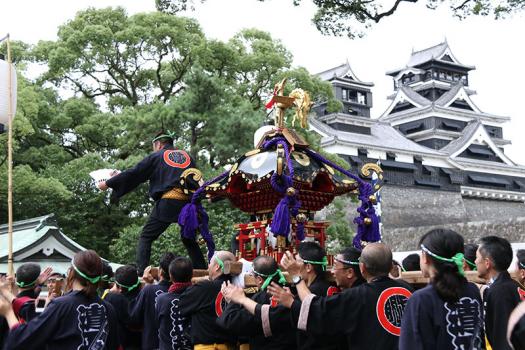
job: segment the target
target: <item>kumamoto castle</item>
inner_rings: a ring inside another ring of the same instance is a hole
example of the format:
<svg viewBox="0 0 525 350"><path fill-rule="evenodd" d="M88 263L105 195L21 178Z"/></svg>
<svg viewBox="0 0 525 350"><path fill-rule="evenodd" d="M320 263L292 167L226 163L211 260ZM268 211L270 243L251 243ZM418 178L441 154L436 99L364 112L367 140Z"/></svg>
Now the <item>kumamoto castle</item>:
<svg viewBox="0 0 525 350"><path fill-rule="evenodd" d="M381 191L383 238L397 250L413 250L419 237L434 226L443 226L459 231L470 241L487 234L499 234L515 242L525 239L525 167L517 164L505 155L504 147L512 142L504 138L502 127L511 118L481 111L469 97L476 93L469 85L469 73L476 68L463 63L456 58L446 41L438 45L412 53L406 66L385 73L393 78L393 93L388 97L391 103L378 119L370 119L373 83L361 81L347 63L318 74L320 78L331 83L337 98L344 104L344 111L337 113L327 113L325 104L315 106L316 117L310 119L311 127L322 136L321 145L326 151L337 154L349 162L355 172L362 163L379 161L385 172L386 184Z"/></svg>

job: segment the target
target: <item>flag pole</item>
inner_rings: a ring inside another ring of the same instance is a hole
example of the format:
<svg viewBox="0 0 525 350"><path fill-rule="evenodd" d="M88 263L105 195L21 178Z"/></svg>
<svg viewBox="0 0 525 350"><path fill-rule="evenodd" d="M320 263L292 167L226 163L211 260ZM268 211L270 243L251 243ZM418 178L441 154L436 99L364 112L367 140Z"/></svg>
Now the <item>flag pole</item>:
<svg viewBox="0 0 525 350"><path fill-rule="evenodd" d="M12 99L13 95L12 88L12 62L10 46L10 36L8 33L6 37L8 72L8 272L7 270L9 276L14 276L13 255L13 192L12 194L13 186L13 148L12 144L13 132L13 112Z"/></svg>

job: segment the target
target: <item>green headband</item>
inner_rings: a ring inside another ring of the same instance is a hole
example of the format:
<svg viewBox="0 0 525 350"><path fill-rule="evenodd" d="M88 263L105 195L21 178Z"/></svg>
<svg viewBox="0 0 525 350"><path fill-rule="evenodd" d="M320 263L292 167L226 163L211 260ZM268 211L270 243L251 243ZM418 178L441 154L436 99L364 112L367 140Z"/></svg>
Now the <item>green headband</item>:
<svg viewBox="0 0 525 350"><path fill-rule="evenodd" d="M286 282L287 282L285 277L280 269L277 269L273 274L267 275L258 272L254 270L252 271L256 274L262 277L267 277L261 287L261 290L265 290L266 288L271 282L276 275L278 275L279 279L278 283L282 285L286 284Z"/></svg>
<svg viewBox="0 0 525 350"><path fill-rule="evenodd" d="M102 277L101 275L101 280L107 282L113 282L115 281L113 277L109 277L108 275L103 275Z"/></svg>
<svg viewBox="0 0 525 350"><path fill-rule="evenodd" d="M173 140L175 137L175 133L170 131L167 131L167 132L155 137L155 138L152 139L152 143L153 143L161 139L168 138Z"/></svg>
<svg viewBox="0 0 525 350"><path fill-rule="evenodd" d="M305 263L317 265L322 265L323 272L324 271L326 271L326 266L328 265L328 261L326 256L324 256L322 260L323 261L318 261L308 260L302 259Z"/></svg>
<svg viewBox="0 0 525 350"><path fill-rule="evenodd" d="M38 277L37 279L30 283L26 283L22 281L18 282L17 280L16 284L17 286L21 288L26 288L34 286L38 280Z"/></svg>
<svg viewBox="0 0 525 350"><path fill-rule="evenodd" d="M80 276L88 281L93 284L96 284L100 281L101 277L102 276L90 277L88 276L79 270L76 266L72 260L71 264L74 269Z"/></svg>
<svg viewBox="0 0 525 350"><path fill-rule="evenodd" d="M134 285L130 286L129 286L122 284L115 280L115 283L119 286L123 288L125 288L129 291L130 291L136 288L140 285L140 281L137 277L137 281Z"/></svg>
<svg viewBox="0 0 525 350"><path fill-rule="evenodd" d="M427 248L426 248L422 243L421 248L424 252L428 254L434 258L441 261L446 262L455 263L458 268L460 275L464 276L464 272L463 265L464 255L463 253L459 253L455 254L452 258L445 258L440 256L433 253Z"/></svg>
<svg viewBox="0 0 525 350"><path fill-rule="evenodd" d="M214 258L219 266L220 266L222 271L224 272L224 262L216 255L215 254Z"/></svg>
<svg viewBox="0 0 525 350"><path fill-rule="evenodd" d="M475 272L477 269L477 268L476 264L465 258L464 257L465 262L470 266L472 267Z"/></svg>

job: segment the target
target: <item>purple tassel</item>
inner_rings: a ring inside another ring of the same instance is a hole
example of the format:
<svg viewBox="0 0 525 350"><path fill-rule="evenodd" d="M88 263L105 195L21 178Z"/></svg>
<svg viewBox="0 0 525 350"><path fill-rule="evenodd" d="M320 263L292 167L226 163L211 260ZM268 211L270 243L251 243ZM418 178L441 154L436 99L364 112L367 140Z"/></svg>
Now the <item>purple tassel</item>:
<svg viewBox="0 0 525 350"><path fill-rule="evenodd" d="M207 247L208 255L208 261L210 261L214 254L215 250L215 244L212 235L209 230L209 217L203 207L199 203L199 217L200 221L199 228L200 233L206 243Z"/></svg>
<svg viewBox="0 0 525 350"><path fill-rule="evenodd" d="M375 212L375 208L368 198L373 192L371 185L365 182L361 182L359 186L359 198L361 201L361 205L357 210L361 216L355 218L354 221L358 226L356 235L353 240L354 247L358 249L362 249L362 242L376 242L381 240L379 229L379 221ZM371 223L367 225L365 222L366 217L370 219Z"/></svg>
<svg viewBox="0 0 525 350"><path fill-rule="evenodd" d="M182 236L188 239L195 239L196 230L199 226L198 215L198 211L197 204L189 203L182 208L178 218L178 223L181 228L181 232Z"/></svg>
<svg viewBox="0 0 525 350"><path fill-rule="evenodd" d="M286 237L288 235L290 227L289 199L289 197L285 195L281 200L275 209L271 224L271 230L274 235L278 235Z"/></svg>
<svg viewBox="0 0 525 350"><path fill-rule="evenodd" d="M225 171L225 172L205 183L195 191L190 202L183 207L178 218L178 223L181 229L181 235L186 238L191 239L195 239L197 227L199 229L201 234L207 245L208 251L208 259L210 260L214 253L215 247L212 234L210 233L208 224L209 218L204 208L200 202L200 197L205 191L206 187L213 183L217 182L228 176L229 171Z"/></svg>

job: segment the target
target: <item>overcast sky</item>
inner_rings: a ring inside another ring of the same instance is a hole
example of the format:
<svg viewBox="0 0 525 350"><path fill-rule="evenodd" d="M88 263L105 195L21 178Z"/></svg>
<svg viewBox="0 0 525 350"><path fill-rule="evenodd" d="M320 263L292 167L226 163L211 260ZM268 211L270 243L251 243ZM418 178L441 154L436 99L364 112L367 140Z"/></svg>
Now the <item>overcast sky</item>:
<svg viewBox="0 0 525 350"><path fill-rule="evenodd" d="M412 49L418 50L440 43L446 38L454 54L462 63L476 66L469 76L470 88L478 92L473 99L480 109L491 114L510 116L513 120L504 126L504 137L513 141L506 149L507 154L516 162L525 164L525 114L520 106L525 98L523 92L525 53L523 38L525 34L525 16L522 12L508 19L496 21L488 17L473 17L463 21L453 18L446 5L435 11L426 9L424 2L417 4L402 4L394 16L385 19L368 31L364 38L355 40L322 36L310 22L315 7L307 0L298 8L291 6L292 0L276 0L261 2L254 0L209 0L203 4L197 4L197 10L186 14L198 19L208 37L227 40L242 28L254 27L270 32L274 38L281 40L294 56L294 65L306 67L312 74L331 68L348 60L360 80L374 82L372 117L379 117L390 103L385 97L392 93L393 86L391 78L385 75L386 71L403 66L407 63ZM73 17L77 11L89 7L122 6L132 13L154 10L154 0L74 0L39 0L17 0L3 3L0 12L0 36L10 31L12 39L33 43L56 38L57 27Z"/></svg>

